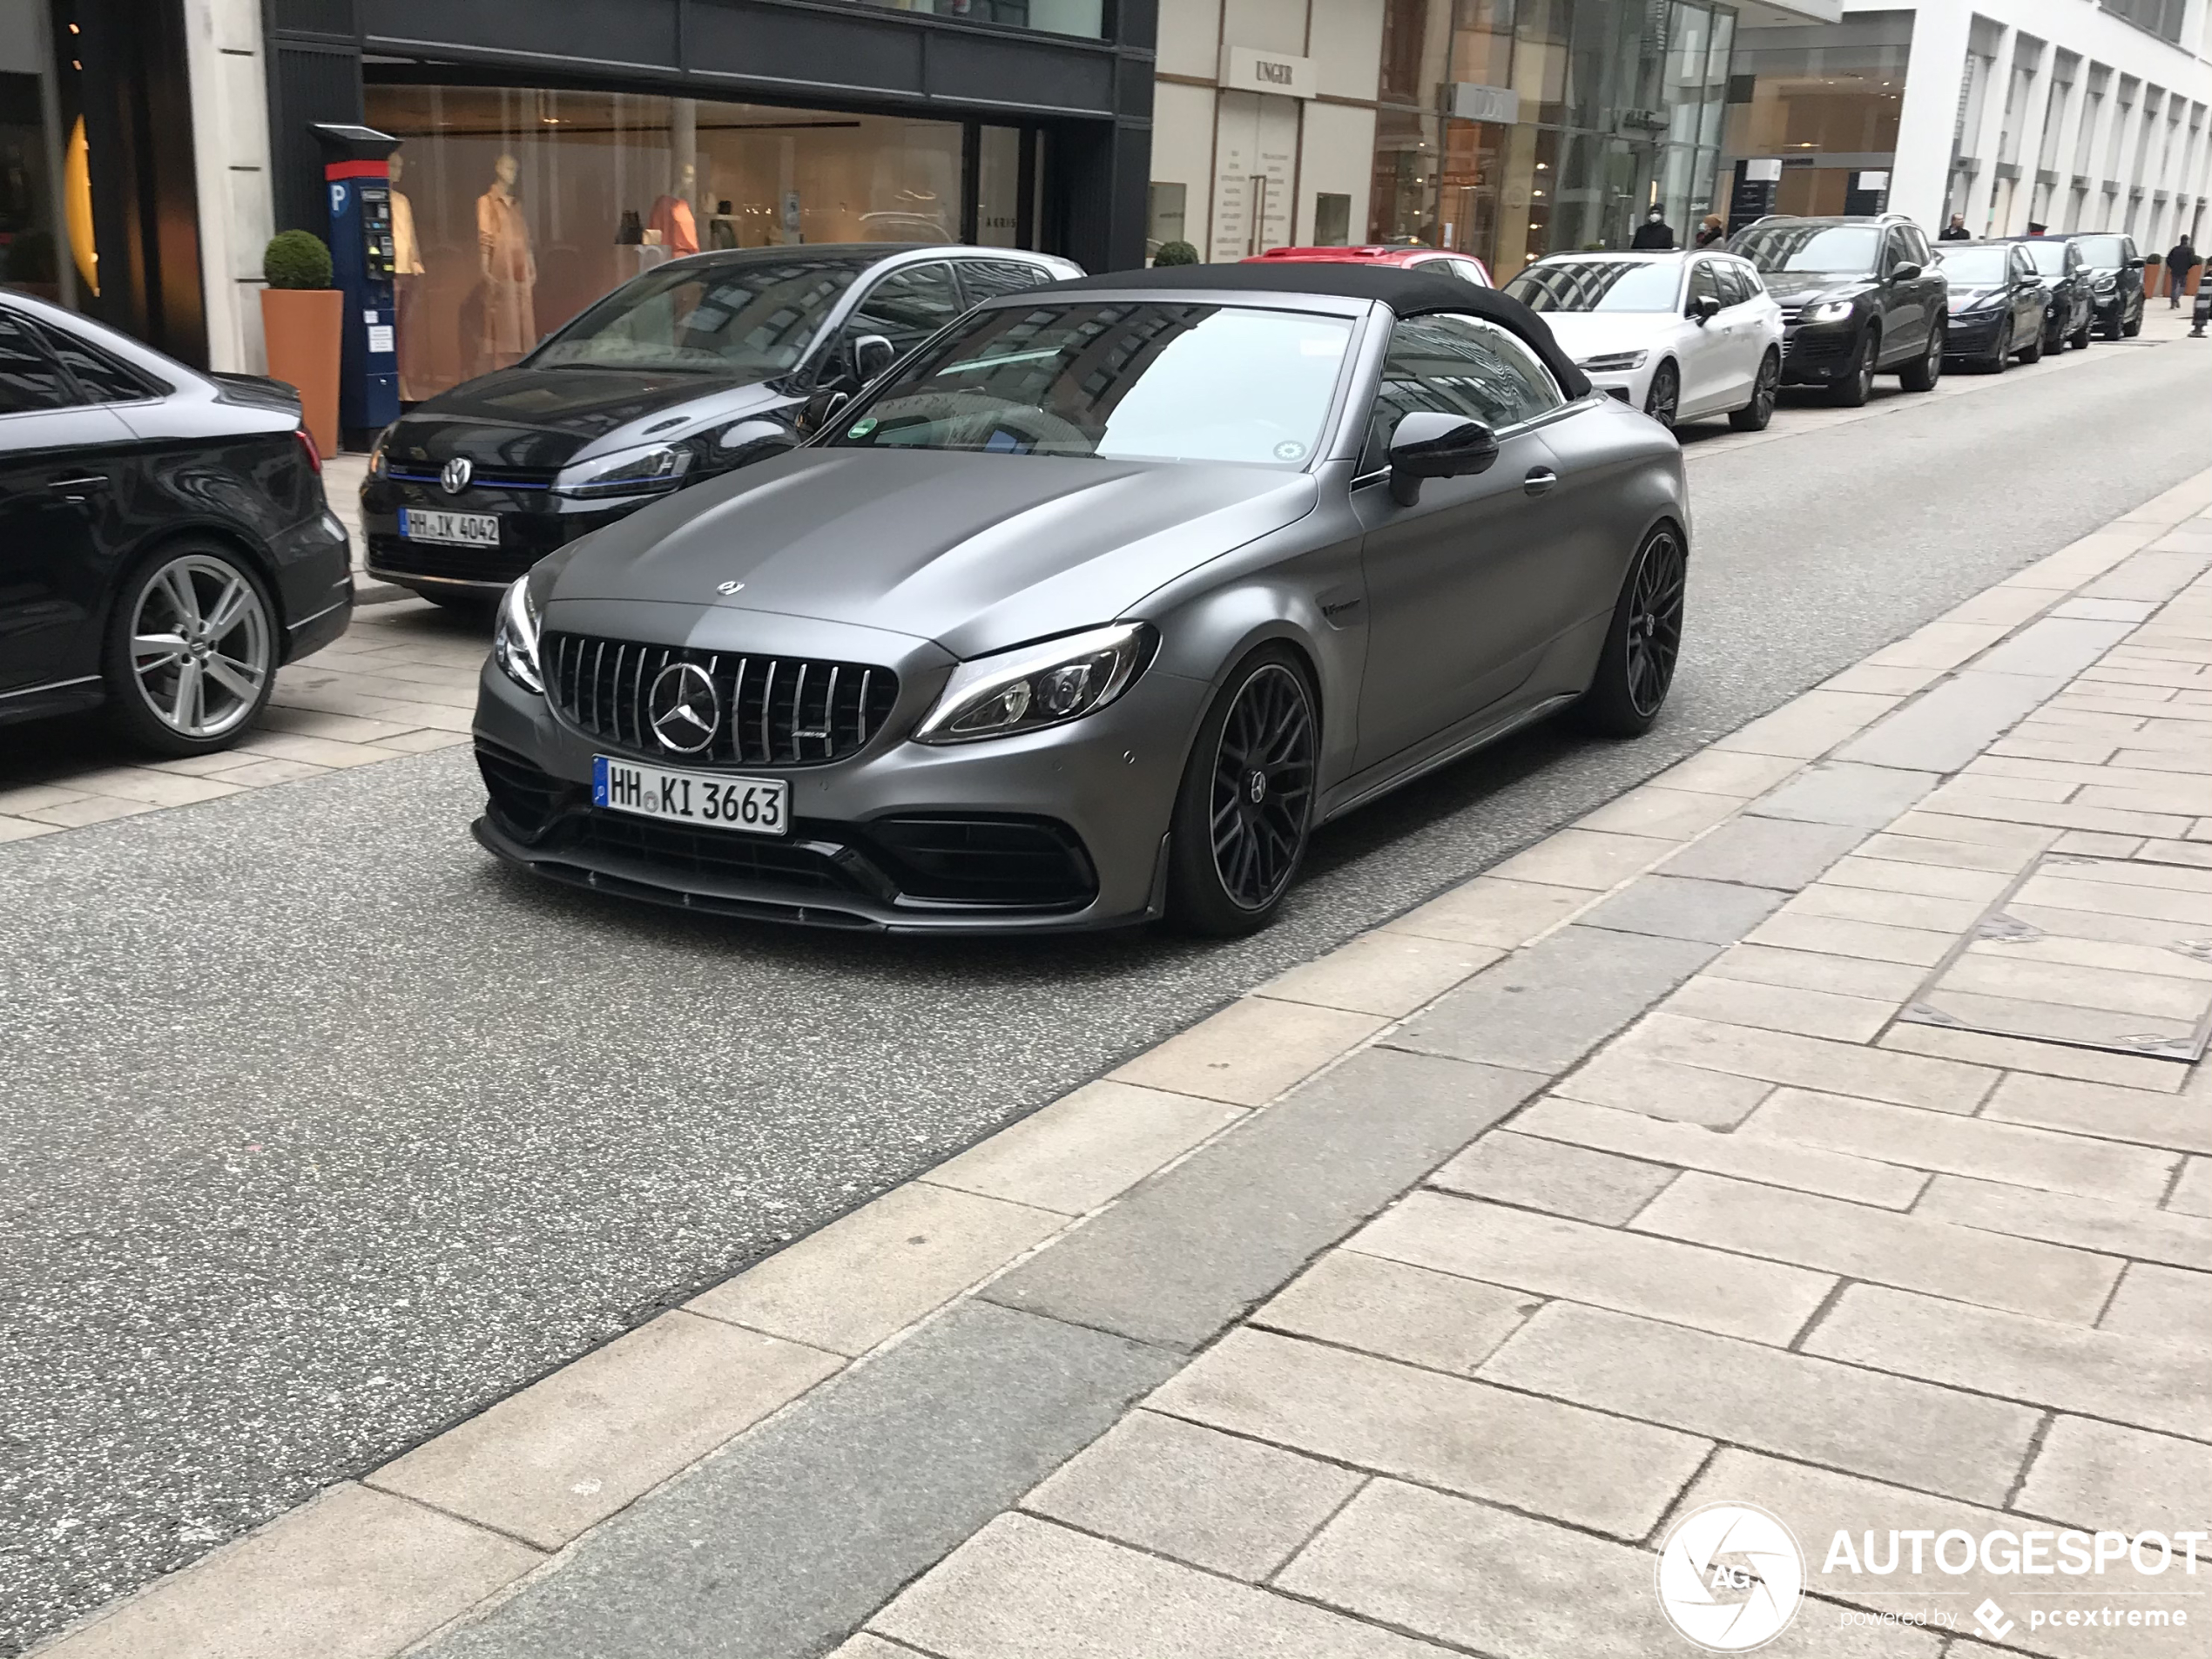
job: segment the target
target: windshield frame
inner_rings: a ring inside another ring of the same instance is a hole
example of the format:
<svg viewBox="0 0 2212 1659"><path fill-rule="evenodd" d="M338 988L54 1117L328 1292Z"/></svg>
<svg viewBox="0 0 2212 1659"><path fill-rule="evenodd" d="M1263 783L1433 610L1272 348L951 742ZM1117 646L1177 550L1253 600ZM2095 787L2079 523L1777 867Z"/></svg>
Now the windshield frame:
<svg viewBox="0 0 2212 1659"><path fill-rule="evenodd" d="M1953 243L1951 252L1937 251L1936 264L1947 278L1959 286L1969 287L1992 287L2009 286L2016 278L2012 265L2012 243L1976 243L1961 246ZM1963 270L1954 270L1952 261L1962 256L1994 257L2003 267L2001 274L1995 279L1967 276Z"/></svg>
<svg viewBox="0 0 2212 1659"><path fill-rule="evenodd" d="M1210 306L1217 308L1301 313L1346 322L1350 330L1332 392L1308 455L1298 463L1052 455L1047 459L1128 461L1138 465L1253 465L1289 475L1309 474L1327 463L1358 458L1349 434L1356 426L1364 436L1364 403L1358 422L1351 419L1359 388L1372 388L1388 343L1393 314L1382 302L1332 295L1275 291L1233 291L1196 287L1190 289L1102 290L1043 296L1035 293L994 297L956 317L913 348L907 357L919 357L986 314L1012 308L1109 303ZM887 374L839 406L802 442L805 448L890 454L890 448L839 442L848 427L878 404L891 391L894 377ZM903 454L978 455L985 451L909 448Z"/></svg>
<svg viewBox="0 0 2212 1659"><path fill-rule="evenodd" d="M846 244L808 248L801 245L786 248L724 251L667 261L611 289L543 340L513 367L549 372L567 369L678 374L734 379L745 385L806 377L827 340L832 339L855 302L854 294L909 253L922 253L921 246L878 255ZM853 274L823 311L809 338L788 365L764 368L728 362L719 368L705 364L659 364L545 361L546 354L596 314L605 314L608 323L628 313L613 307L626 288L655 279L678 279L696 273L711 285L715 270L778 264L779 260L759 256L769 254L821 266L848 266Z"/></svg>
<svg viewBox="0 0 2212 1659"><path fill-rule="evenodd" d="M1882 266L1885 226L1878 222L1838 222L1831 220L1783 220L1770 224L1754 225L1730 239L1727 251L1751 264L1764 279L1772 275L1847 277L1870 278L1878 273ZM1777 236L1797 228L1808 231L1804 242L1808 245L1823 234L1833 232L1862 233L1871 239L1869 256L1858 265L1800 268L1785 263L1770 266L1764 262L1751 244L1758 238Z"/></svg>
<svg viewBox="0 0 2212 1659"><path fill-rule="evenodd" d="M1688 258L1635 259L1625 252L1618 254L1579 254L1541 259L1522 268L1500 290L1547 319L1552 315L1679 317L1684 314L1687 303L1686 290L1693 261ZM1513 289L1514 285L1531 273L1548 266L1554 271L1608 266L1621 266L1622 273L1608 283L1605 292L1608 294L1630 279L1630 269L1657 270L1673 268L1673 297L1668 305L1652 309L1615 308L1599 305L1570 309L1552 306L1538 307Z"/></svg>

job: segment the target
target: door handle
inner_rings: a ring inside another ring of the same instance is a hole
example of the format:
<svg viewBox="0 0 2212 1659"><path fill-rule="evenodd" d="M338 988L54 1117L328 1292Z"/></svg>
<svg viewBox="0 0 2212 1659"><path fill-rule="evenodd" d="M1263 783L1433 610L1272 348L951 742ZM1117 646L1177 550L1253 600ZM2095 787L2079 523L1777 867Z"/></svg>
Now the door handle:
<svg viewBox="0 0 2212 1659"><path fill-rule="evenodd" d="M1558 482L1557 473L1549 469L1539 467L1530 470L1524 478L1524 491L1531 496L1540 496L1550 490Z"/></svg>
<svg viewBox="0 0 2212 1659"><path fill-rule="evenodd" d="M105 490L110 487L111 481L106 475L86 475L78 477L50 481L48 487L50 491L72 502L82 502L91 494Z"/></svg>

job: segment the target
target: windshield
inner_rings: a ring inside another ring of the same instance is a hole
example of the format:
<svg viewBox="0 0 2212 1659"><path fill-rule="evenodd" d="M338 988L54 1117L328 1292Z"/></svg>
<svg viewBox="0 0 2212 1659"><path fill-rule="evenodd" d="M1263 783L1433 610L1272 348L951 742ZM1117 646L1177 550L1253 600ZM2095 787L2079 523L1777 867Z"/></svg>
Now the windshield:
<svg viewBox="0 0 2212 1659"><path fill-rule="evenodd" d="M2116 269L2127 262L2121 237L2107 235L2094 235L2073 239L2085 262L2093 266Z"/></svg>
<svg viewBox="0 0 2212 1659"><path fill-rule="evenodd" d="M1881 236L1878 226L1843 226L1784 222L1748 229L1733 243L1731 250L1751 260L1761 273L1789 272L1853 273L1871 271Z"/></svg>
<svg viewBox="0 0 2212 1659"><path fill-rule="evenodd" d="M1675 310L1682 268L1675 262L1576 260L1538 264L1522 271L1507 283L1505 292L1537 311L1581 312L1670 313Z"/></svg>
<svg viewBox="0 0 2212 1659"><path fill-rule="evenodd" d="M833 303L867 266L865 259L792 256L735 262L687 263L663 266L619 287L556 334L529 360L531 368L586 367L712 372L762 380L796 365Z"/></svg>
<svg viewBox="0 0 2212 1659"><path fill-rule="evenodd" d="M2031 239L2020 245L2027 249L2039 273L2047 275L2062 275L2065 270L2066 243L2056 241Z"/></svg>
<svg viewBox="0 0 2212 1659"><path fill-rule="evenodd" d="M1302 469L1321 437L1353 326L1349 319L1302 313L1198 304L1101 301L995 308L971 314L948 337L904 363L878 393L842 416L835 446L1256 463Z"/></svg>
<svg viewBox="0 0 2212 1659"><path fill-rule="evenodd" d="M2009 248L2005 246L1972 246L1943 252L1939 258L1944 273L1952 283L1964 286L2000 286L2010 281Z"/></svg>

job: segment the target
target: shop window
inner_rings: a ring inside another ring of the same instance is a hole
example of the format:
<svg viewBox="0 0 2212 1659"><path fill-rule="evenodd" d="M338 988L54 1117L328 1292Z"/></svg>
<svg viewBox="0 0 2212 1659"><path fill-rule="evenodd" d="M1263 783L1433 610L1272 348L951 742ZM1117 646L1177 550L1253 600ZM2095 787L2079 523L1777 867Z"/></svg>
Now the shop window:
<svg viewBox="0 0 2212 1659"><path fill-rule="evenodd" d="M1022 206L1020 198L1022 134L1019 129L988 125L978 129L978 178L974 242L986 246L1015 247L1023 246Z"/></svg>
<svg viewBox="0 0 2212 1659"><path fill-rule="evenodd" d="M1347 193L1316 192L1312 243L1321 246L1344 246L1349 242L1352 197Z"/></svg>
<svg viewBox="0 0 2212 1659"><path fill-rule="evenodd" d="M830 243L957 242L961 226L961 124L643 95L407 84L368 86L367 122L402 139L394 159L401 396L411 402L513 361L615 287L672 259L704 249ZM976 210L979 234L1002 235L1001 220L1019 218L1020 134L1010 128L981 128Z"/></svg>
<svg viewBox="0 0 2212 1659"><path fill-rule="evenodd" d="M1091 38L1103 37L1104 0L863 0L869 3L894 10Z"/></svg>
<svg viewBox="0 0 2212 1659"><path fill-rule="evenodd" d="M1148 185L1148 216L1146 256L1148 263L1167 242L1188 240L1186 225L1187 185L1179 182L1154 182Z"/></svg>

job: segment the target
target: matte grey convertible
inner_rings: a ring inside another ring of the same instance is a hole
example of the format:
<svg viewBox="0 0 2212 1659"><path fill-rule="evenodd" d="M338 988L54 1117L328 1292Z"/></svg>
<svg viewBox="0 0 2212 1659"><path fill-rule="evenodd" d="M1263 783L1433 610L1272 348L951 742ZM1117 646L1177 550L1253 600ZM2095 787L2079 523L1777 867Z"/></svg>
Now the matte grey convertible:
<svg viewBox="0 0 2212 1659"><path fill-rule="evenodd" d="M1511 300L1447 279L1381 268L1226 266L1084 278L986 304L939 333L847 404L820 408L808 444L648 508L548 557L508 592L474 727L491 804L475 833L497 855L554 879L711 912L830 926L921 931L1069 929L1170 919L1210 934L1253 930L1278 911L1315 826L1555 709L1616 737L1647 730L1666 698L1680 644L1689 525L1679 448L1656 422L1591 390L1536 316Z"/></svg>

